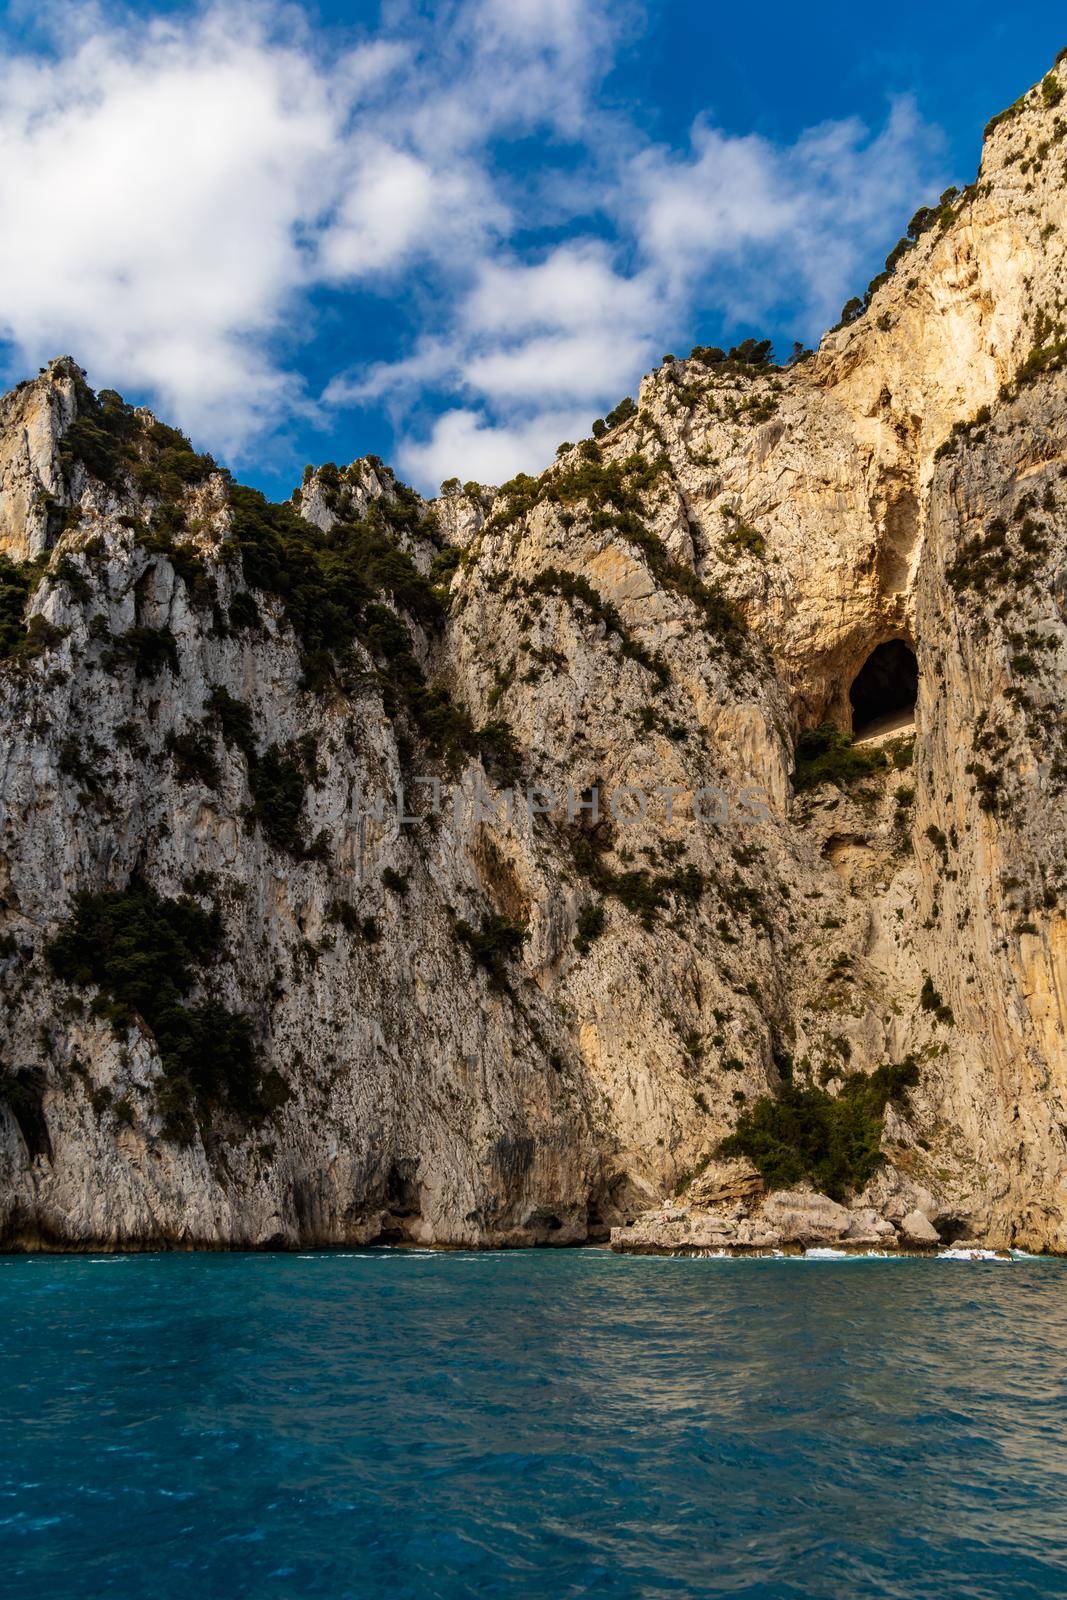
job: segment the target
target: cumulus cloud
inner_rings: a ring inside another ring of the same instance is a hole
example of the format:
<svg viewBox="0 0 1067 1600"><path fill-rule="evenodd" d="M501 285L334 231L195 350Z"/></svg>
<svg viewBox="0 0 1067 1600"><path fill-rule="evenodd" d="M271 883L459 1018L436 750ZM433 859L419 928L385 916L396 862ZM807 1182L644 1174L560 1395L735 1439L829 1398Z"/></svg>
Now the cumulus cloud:
<svg viewBox="0 0 1067 1600"><path fill-rule="evenodd" d="M227 448L296 397L296 380L275 366L264 341L309 273L301 232L325 203L318 160L335 135L336 117L324 82L301 53L270 45L240 18L218 16L190 29L164 26L92 36L64 58L8 59L0 68L0 324L23 360L41 359L67 347L113 379L152 391L186 423L214 433Z"/></svg>
<svg viewBox="0 0 1067 1600"><path fill-rule="evenodd" d="M335 378L323 397L331 404L386 402L401 416L431 386L506 410L534 406L557 410L571 402L587 403L586 430L604 396L619 396L653 355L652 333L661 315L656 284L649 275L623 276L612 267L606 247L598 241L557 247L532 265L512 258L487 259L478 264L470 288L456 300L449 332L426 335L406 358Z"/></svg>
<svg viewBox="0 0 1067 1600"><path fill-rule="evenodd" d="M852 275L891 211L929 196L936 142L910 103L898 103L876 135L854 119L813 129L787 148L697 123L682 150L650 145L597 99L619 39L641 22L637 6L598 0L392 0L374 37L338 51L293 8L222 0L207 9L148 16L64 5L50 49L9 51L0 61L0 332L14 373L66 349L90 366L95 380L147 395L202 442L239 458L295 412L335 416L344 408L387 407L396 425L398 463L424 487L454 473L486 480L537 467L633 386L659 349L692 326L695 308L748 319L800 291L809 334L855 285ZM314 330L315 291L396 297L416 320L411 345L393 361L338 374L319 397L309 397L299 374L299 335ZM521 171L500 157L509 139L525 140Z"/></svg>
<svg viewBox="0 0 1067 1600"><path fill-rule="evenodd" d="M613 266L609 249L600 241L576 241L555 248L535 264L502 259L482 263L474 283L462 306L462 319L471 330L499 334L551 329L583 329L608 319L616 326L621 315L629 326L647 326L654 314L655 286L648 278L621 275Z"/></svg>
<svg viewBox="0 0 1067 1600"><path fill-rule="evenodd" d="M613 336L609 329L599 328L589 332L568 332L530 339L514 346L493 350L483 355L473 356L465 375L466 386L491 400L520 402L532 399L582 399L595 404L599 396L626 387L649 344L645 340Z"/></svg>
<svg viewBox="0 0 1067 1600"><path fill-rule="evenodd" d="M860 262L882 235L888 217L906 210L918 194L928 191L939 151L939 134L922 121L912 100L902 97L893 104L884 128L875 136L858 117L828 123L804 132L792 146L777 146L758 136L732 137L700 120L692 130L690 148L682 153L659 147L640 151L629 164L616 198L617 211L638 242L646 261L670 291L684 293L687 285L708 282L720 305L737 316L759 316L785 294L802 300L800 319L812 334L841 303Z"/></svg>
<svg viewBox="0 0 1067 1600"><path fill-rule="evenodd" d="M318 264L324 277L345 282L394 271L398 265L446 243L453 248L482 238L493 221L503 224L503 215L477 173L458 168L440 170L408 149L397 149L378 136L370 136L353 153L353 174L344 186L329 225L324 228L318 247Z"/></svg>
<svg viewBox="0 0 1067 1600"><path fill-rule="evenodd" d="M398 451L398 465L413 481L431 489L450 476L496 485L521 472L550 462L559 443L580 437L588 428L588 411L542 410L531 416L498 423L489 422L484 414L467 408L451 409L435 419L426 439L402 438Z"/></svg>

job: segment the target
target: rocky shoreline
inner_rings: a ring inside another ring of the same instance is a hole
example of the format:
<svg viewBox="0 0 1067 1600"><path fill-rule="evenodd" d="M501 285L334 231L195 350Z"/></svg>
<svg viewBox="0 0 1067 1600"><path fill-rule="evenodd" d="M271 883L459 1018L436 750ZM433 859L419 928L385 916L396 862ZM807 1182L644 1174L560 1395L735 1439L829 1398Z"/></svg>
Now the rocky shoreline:
<svg viewBox="0 0 1067 1600"><path fill-rule="evenodd" d="M701 1254L755 1255L797 1253L822 1246L858 1253L874 1250L929 1254L942 1248L942 1238L924 1213L916 1208L895 1225L869 1208L848 1209L821 1195L799 1191L772 1196L761 1216L733 1219L688 1208L665 1207L637 1218L632 1224L611 1229L610 1248L623 1254ZM984 1249L971 1240L966 1245Z"/></svg>
<svg viewBox="0 0 1067 1600"><path fill-rule="evenodd" d="M766 1193L757 1173L743 1161L712 1163L684 1197L644 1213L631 1222L611 1229L610 1248L624 1254L716 1254L747 1255L797 1253L822 1246L849 1252L887 1251L928 1254L958 1242L961 1229L955 1219L945 1213L931 1192L893 1169L883 1169L862 1194L844 1203L806 1186ZM983 1242L967 1238L967 1247L991 1248Z"/></svg>

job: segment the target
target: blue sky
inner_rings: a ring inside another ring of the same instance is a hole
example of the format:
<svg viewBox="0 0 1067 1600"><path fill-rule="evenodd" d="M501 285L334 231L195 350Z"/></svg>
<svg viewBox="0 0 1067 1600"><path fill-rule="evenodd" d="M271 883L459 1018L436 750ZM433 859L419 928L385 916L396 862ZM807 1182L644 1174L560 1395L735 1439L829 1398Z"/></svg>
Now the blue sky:
<svg viewBox="0 0 1067 1600"><path fill-rule="evenodd" d="M811 342L875 273L916 207L975 174L984 122L1043 73L1067 38L1061 5L899 4L892 8L671 0L454 0L443 3L143 5L132 10L76 3L6 6L0 26L0 362L11 381L58 353L74 354L95 382L152 407L273 497L286 495L306 463L376 451L426 491L450 474L492 481L546 464L560 439L578 437L667 351L770 335L783 355L796 337Z"/></svg>

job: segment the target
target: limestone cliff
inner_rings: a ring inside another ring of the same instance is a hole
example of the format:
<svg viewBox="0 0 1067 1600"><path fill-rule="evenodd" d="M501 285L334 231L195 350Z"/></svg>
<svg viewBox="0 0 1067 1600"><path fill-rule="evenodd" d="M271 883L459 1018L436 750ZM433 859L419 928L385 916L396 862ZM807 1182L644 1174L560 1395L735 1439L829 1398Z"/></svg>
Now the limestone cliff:
<svg viewBox="0 0 1067 1600"><path fill-rule="evenodd" d="M0 720L0 1228L13 1245L246 1245L404 1238L431 1243L571 1243L617 1231L622 1246L753 1248L804 1237L925 1246L939 1235L1067 1250L1067 752L1062 705L1067 649L1067 286L1062 66L990 126L977 183L916 218L887 272L813 355L776 369L757 346L664 363L594 441L566 447L546 474L491 490L468 484L425 504L373 458L311 473L287 507L267 507L149 415L92 390L67 358L0 401ZM885 1081L882 1161L836 1201L763 1195L752 1168L719 1152L738 1122L807 1088L838 1105ZM852 749L829 735L885 711L884 726Z"/></svg>

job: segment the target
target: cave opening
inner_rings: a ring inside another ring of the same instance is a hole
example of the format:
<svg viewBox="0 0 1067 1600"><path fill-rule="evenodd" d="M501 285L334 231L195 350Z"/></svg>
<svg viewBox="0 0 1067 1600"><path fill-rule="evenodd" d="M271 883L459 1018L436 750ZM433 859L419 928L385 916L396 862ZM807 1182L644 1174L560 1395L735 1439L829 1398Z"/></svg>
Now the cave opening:
<svg viewBox="0 0 1067 1600"><path fill-rule="evenodd" d="M906 726L913 720L918 688L918 664L913 650L900 638L880 643L871 653L854 680L850 690L853 732L861 737Z"/></svg>

